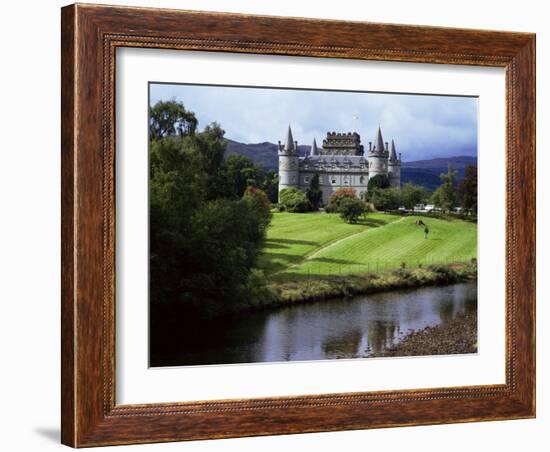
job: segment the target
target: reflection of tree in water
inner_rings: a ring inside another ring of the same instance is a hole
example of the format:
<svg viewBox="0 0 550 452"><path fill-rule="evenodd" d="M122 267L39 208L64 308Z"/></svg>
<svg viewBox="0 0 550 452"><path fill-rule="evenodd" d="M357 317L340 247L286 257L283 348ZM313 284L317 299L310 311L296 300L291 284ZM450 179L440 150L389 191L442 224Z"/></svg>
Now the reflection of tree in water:
<svg viewBox="0 0 550 452"><path fill-rule="evenodd" d="M376 353L384 350L392 346L399 330L398 322L392 321L370 321L368 324L367 341L368 339L368 348L370 353Z"/></svg>
<svg viewBox="0 0 550 452"><path fill-rule="evenodd" d="M442 322L446 322L450 320L454 317L455 312L454 311L454 305L451 299L450 301L446 301L439 304L439 310L438 308L440 318Z"/></svg>
<svg viewBox="0 0 550 452"><path fill-rule="evenodd" d="M204 320L189 320L176 316L170 317L170 311L163 314L167 317L160 323L162 327L151 328L151 348L154 353L150 354L152 366L217 364L253 362L261 361L261 356L256 347L264 333L266 322L266 317L260 313L248 313L248 322L243 322L238 317Z"/></svg>
<svg viewBox="0 0 550 452"><path fill-rule="evenodd" d="M362 334L360 329L354 329L343 334L337 337L329 338L323 342L322 346L325 357L329 359L340 358L351 358L359 356Z"/></svg>

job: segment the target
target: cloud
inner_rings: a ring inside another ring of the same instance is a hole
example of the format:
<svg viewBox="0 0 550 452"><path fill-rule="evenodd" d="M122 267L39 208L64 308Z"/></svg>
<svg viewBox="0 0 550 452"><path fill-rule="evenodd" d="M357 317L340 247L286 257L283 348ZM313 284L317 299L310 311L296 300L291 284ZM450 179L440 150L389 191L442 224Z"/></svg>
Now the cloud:
<svg viewBox="0 0 550 452"><path fill-rule="evenodd" d="M190 85L160 84L150 84L151 105L160 100L175 99L184 103L185 107L196 114L200 128L216 120L226 131L226 137L246 143L271 142L283 141L289 122L292 126L294 138L301 144L310 144L315 137L320 144L328 131L344 132L355 131L361 135L363 144L367 147L369 141L373 141L380 124L385 141L395 140L398 152L403 152L403 160L412 160L461 155L477 156L477 98L471 97L330 91Z"/></svg>

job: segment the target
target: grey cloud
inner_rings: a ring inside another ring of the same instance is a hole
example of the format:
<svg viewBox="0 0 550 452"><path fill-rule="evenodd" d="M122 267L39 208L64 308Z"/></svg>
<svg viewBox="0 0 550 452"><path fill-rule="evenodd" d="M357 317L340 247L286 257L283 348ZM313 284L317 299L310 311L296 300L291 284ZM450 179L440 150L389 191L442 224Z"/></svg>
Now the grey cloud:
<svg viewBox="0 0 550 452"><path fill-rule="evenodd" d="M283 140L287 126L291 123L295 139L304 144L310 144L315 136L319 144L328 131L356 131L361 135L364 145L373 140L377 129L381 125L385 141L395 140L398 151L403 153L404 160L412 160L459 155L475 156L477 152L477 99L473 97L464 97L330 91L318 91L283 89L170 85L153 84L150 91L151 103L174 98L183 102L186 107L197 115L201 128L213 121L220 123L225 130L228 138L248 143Z"/></svg>

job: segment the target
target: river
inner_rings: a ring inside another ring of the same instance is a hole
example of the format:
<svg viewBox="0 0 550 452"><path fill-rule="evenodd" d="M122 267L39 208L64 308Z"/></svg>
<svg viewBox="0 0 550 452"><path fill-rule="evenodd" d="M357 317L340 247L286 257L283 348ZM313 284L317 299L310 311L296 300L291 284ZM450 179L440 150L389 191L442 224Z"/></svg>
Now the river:
<svg viewBox="0 0 550 452"><path fill-rule="evenodd" d="M441 287L433 287L387 292L344 299L336 299L249 313L206 324L197 325L195 330L180 336L174 346L167 349L155 366L193 365L293 361L364 357L380 352L396 344L409 332L442 323L463 312L475 312L477 308L477 284L476 281Z"/></svg>

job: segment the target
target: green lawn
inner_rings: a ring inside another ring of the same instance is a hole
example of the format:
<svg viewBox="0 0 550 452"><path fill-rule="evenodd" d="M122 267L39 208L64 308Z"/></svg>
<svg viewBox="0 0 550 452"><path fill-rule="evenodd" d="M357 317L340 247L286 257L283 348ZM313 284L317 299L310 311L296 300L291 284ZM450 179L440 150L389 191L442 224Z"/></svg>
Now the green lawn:
<svg viewBox="0 0 550 452"><path fill-rule="evenodd" d="M269 229L264 253L260 260L260 266L272 280L284 281L317 275L346 274L396 268L405 262L408 267L436 263L446 263L467 261L476 256L477 248L477 228L475 223L454 219L440 219L410 216L404 217L379 213L371 213L362 223L353 225L347 224L336 214L315 213L301 214L275 213ZM430 232L426 240L424 237L423 227L415 225L416 219L421 219L428 225Z"/></svg>

